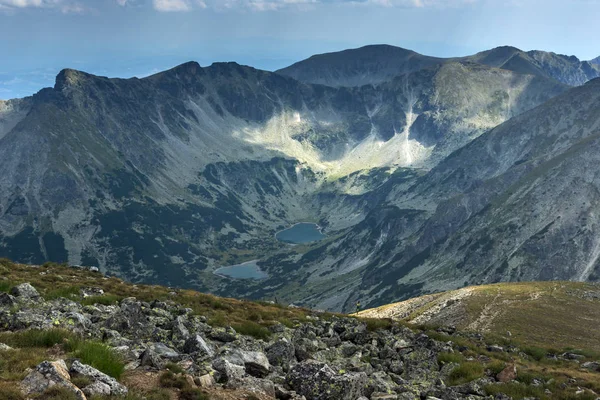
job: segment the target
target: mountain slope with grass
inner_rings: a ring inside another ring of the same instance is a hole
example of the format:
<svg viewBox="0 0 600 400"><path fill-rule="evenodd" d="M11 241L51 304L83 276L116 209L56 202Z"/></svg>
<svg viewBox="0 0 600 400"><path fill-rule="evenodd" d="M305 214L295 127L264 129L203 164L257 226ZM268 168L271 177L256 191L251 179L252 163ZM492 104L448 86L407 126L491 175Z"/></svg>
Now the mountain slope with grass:
<svg viewBox="0 0 600 400"><path fill-rule="evenodd" d="M282 305L221 298L192 291L155 286L134 285L85 269L51 264L31 266L0 260L0 395L7 399L78 400L167 400L300 399L313 400L416 398L492 399L503 394L503 399L596 399L600 390L600 356L593 342L574 342L578 349L562 349L563 342L555 342L551 348L531 347L526 336L537 337L538 319L532 319L533 329L517 330L509 337L478 329L444 327L432 319L418 326L391 318L368 318L326 313ZM563 295L570 296L569 307L588 308L588 303L600 301L598 287L556 283L557 291L542 283L525 288L506 287L498 291L495 287L471 288L479 292L477 306L487 307L489 296L499 301L519 300L533 289L548 302L561 300ZM580 319L564 321L570 330L586 328L588 323L599 323L592 312L585 323ZM414 313L435 314L425 301Z"/></svg>

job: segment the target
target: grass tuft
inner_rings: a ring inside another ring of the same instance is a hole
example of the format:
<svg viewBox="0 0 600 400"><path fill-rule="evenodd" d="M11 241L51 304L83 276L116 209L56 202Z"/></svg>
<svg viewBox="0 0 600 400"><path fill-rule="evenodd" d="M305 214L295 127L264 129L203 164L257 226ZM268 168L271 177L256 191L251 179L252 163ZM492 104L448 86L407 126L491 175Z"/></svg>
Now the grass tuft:
<svg viewBox="0 0 600 400"><path fill-rule="evenodd" d="M119 355L114 352L111 348L100 342L88 341L84 341L79 339L69 340L65 347L70 352L83 363L91 366L118 380L124 372L124 364Z"/></svg>
<svg viewBox="0 0 600 400"><path fill-rule="evenodd" d="M236 331L242 335L251 336L257 339L268 340L272 333L265 327L259 324L252 321L246 321L239 323L231 325Z"/></svg>
<svg viewBox="0 0 600 400"><path fill-rule="evenodd" d="M477 362L464 362L459 366L452 371L449 376L449 382L451 386L459 385L470 382L474 380L482 377L484 373L484 368L482 364Z"/></svg>

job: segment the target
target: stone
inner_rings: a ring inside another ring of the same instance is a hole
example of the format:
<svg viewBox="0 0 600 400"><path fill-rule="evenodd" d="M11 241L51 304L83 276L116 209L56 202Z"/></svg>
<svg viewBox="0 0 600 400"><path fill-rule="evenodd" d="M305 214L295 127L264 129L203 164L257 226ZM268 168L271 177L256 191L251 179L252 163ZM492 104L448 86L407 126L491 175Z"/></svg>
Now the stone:
<svg viewBox="0 0 600 400"><path fill-rule="evenodd" d="M264 377L268 375L270 371L270 365L269 361L267 357L264 353L255 351L240 351L242 358L246 371L249 375L254 376L260 378Z"/></svg>
<svg viewBox="0 0 600 400"><path fill-rule="evenodd" d="M515 365L507 365L501 372L497 374L496 378L499 382L506 383L510 382L516 379L517 377L517 369Z"/></svg>
<svg viewBox="0 0 600 400"><path fill-rule="evenodd" d="M244 367L232 363L227 360L222 358L217 358L219 359L214 360L212 364L213 368L220 373L219 382L227 382L233 380L241 379L245 376L246 372Z"/></svg>
<svg viewBox="0 0 600 400"><path fill-rule="evenodd" d="M1 292L0 295L0 306L8 307L12 307L16 304L16 300L15 297L7 293Z"/></svg>
<svg viewBox="0 0 600 400"><path fill-rule="evenodd" d="M185 353L190 354L195 354L201 356L206 356L211 357L214 355L214 351L211 348L206 342L200 335L195 335L186 340L183 349Z"/></svg>
<svg viewBox="0 0 600 400"><path fill-rule="evenodd" d="M504 348L500 346L496 345L491 345L487 347L487 350L490 352L504 352Z"/></svg>
<svg viewBox="0 0 600 400"><path fill-rule="evenodd" d="M394 393L386 393L376 392L371 395L370 400L396 400L398 399L398 395Z"/></svg>
<svg viewBox="0 0 600 400"><path fill-rule="evenodd" d="M16 297L16 298L35 301L36 300L40 300L41 296L35 288L29 283L24 283L16 286L11 289L10 294Z"/></svg>
<svg viewBox="0 0 600 400"><path fill-rule="evenodd" d="M49 388L57 385L65 388L74 393L79 400L86 400L85 394L70 381L70 376L64 360L54 361L55 362L45 361L41 363L23 379L20 385L22 390L25 395L38 395L43 393Z"/></svg>
<svg viewBox="0 0 600 400"><path fill-rule="evenodd" d="M581 363L581 367L587 369L600 372L600 361L595 361L591 362L584 362L582 365ZM1 346L0 344L0 348L1 350Z"/></svg>
<svg viewBox="0 0 600 400"><path fill-rule="evenodd" d="M215 328L210 331L209 336L212 340L215 340L224 343L229 343L235 341L237 338L235 331L233 331L227 330L223 328Z"/></svg>
<svg viewBox="0 0 600 400"><path fill-rule="evenodd" d="M305 361L294 366L287 376L286 381L289 386L299 394L304 396L308 399L330 400L347 399L356 399L364 394L364 390L367 384L367 377L365 373L350 373L339 375L325 363L314 361Z"/></svg>
<svg viewBox="0 0 600 400"><path fill-rule="evenodd" d="M165 363L152 348L148 348L140 355L140 366L151 367L159 370L164 368Z"/></svg>
<svg viewBox="0 0 600 400"><path fill-rule="evenodd" d="M0 351L9 351L13 349L13 348L3 343L0 343Z"/></svg>
<svg viewBox="0 0 600 400"><path fill-rule="evenodd" d="M109 385L100 381L96 381L87 386L82 389L84 393L88 396L111 396L111 389Z"/></svg>
<svg viewBox="0 0 600 400"><path fill-rule="evenodd" d="M80 289L80 295L84 298L96 296L100 296L104 295L104 290L100 288L96 287L86 287Z"/></svg>
<svg viewBox="0 0 600 400"><path fill-rule="evenodd" d="M213 386L217 383L216 382L213 376L209 374L206 374L196 378L195 381L197 386L203 388L208 388Z"/></svg>
<svg viewBox="0 0 600 400"><path fill-rule="evenodd" d="M269 363L275 366L282 366L286 371L295 360L295 349L293 344L283 337L282 339L278 340L272 344L266 349L266 353Z"/></svg>
<svg viewBox="0 0 600 400"><path fill-rule="evenodd" d="M71 376L83 376L88 378L94 382L94 383L99 382L109 387L110 395L115 396L125 396L128 392L126 387L118 382L113 378L94 368L88 365L83 364L76 360L73 363L70 369Z"/></svg>

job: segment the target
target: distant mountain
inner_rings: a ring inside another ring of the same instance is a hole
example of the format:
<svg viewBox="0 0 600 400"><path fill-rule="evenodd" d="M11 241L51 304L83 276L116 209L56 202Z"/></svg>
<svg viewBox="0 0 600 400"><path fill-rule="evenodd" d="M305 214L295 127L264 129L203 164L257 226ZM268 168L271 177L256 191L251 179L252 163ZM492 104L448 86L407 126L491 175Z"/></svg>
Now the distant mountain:
<svg viewBox="0 0 600 400"><path fill-rule="evenodd" d="M536 75L551 78L566 84L573 86L581 85L590 80L600 76L600 70L594 65L586 61L580 61L576 56L571 56L561 55L549 52L539 51L533 51L525 52L513 47L505 46L486 51L464 58L471 61L499 68L510 70L519 73Z"/></svg>
<svg viewBox="0 0 600 400"><path fill-rule="evenodd" d="M356 49L346 50L338 52L315 55L306 60L294 64L277 72L303 82L333 86L360 86L368 84L379 84L399 75L406 74L431 66L443 63L445 59L424 56L413 51L387 45L371 45Z"/></svg>
<svg viewBox="0 0 600 400"><path fill-rule="evenodd" d="M453 62L472 62L508 70L522 74L529 74L552 79L573 86L581 85L590 80L600 76L600 68L586 61L581 61L575 57L540 51L532 51L526 52L510 46L500 47L465 57L453 58L437 58L425 56L409 50L387 45L377 45L314 56L277 72L304 82L322 84L330 86L359 86L367 84L379 84L393 77L436 65Z"/></svg>
<svg viewBox="0 0 600 400"><path fill-rule="evenodd" d="M596 65L600 65L600 57L598 57L590 61L590 63Z"/></svg>
<svg viewBox="0 0 600 400"><path fill-rule="evenodd" d="M600 180L596 166L600 161L600 79L595 79L582 86L574 88L536 108L498 126L452 154L424 176L412 180L409 189L403 189L392 180L378 189L381 207L374 209L366 219L354 226L337 241L324 244L294 263L300 276L306 271L314 271L309 279L313 285L333 289L319 294L296 293L312 305L349 310L357 299L374 306L420 294L487 282L508 281L559 280L600 281L600 208ZM277 265L285 265L280 257Z"/></svg>
<svg viewBox="0 0 600 400"><path fill-rule="evenodd" d="M0 152L0 256L36 263L48 260L95 266L135 281L160 282L223 293L257 297L267 293L267 287L293 283L293 273L271 270L271 279L264 282L231 281L211 273L219 266L275 254L286 247L274 239L274 232L298 221L321 221L330 231L343 230L362 221L385 197L376 189L389 180L397 192L452 152L489 129L564 92L568 88L556 81L470 63L448 63L402 75L375 87L337 88L306 84L282 75L229 63L219 63L202 69L197 63L188 63L144 79L110 79L68 69L57 75L55 87L43 89L30 99L2 102Z"/></svg>

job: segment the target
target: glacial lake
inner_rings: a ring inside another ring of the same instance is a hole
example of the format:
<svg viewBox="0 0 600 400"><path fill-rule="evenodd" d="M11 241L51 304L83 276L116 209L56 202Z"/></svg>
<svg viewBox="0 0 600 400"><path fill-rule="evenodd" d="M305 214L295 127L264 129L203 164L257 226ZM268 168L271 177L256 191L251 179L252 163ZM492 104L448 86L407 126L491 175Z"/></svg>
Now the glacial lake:
<svg viewBox="0 0 600 400"><path fill-rule="evenodd" d="M251 279L260 280L268 278L268 274L261 270L257 263L260 260L254 260L235 265L224 267L219 268L214 271L215 274L236 279Z"/></svg>
<svg viewBox="0 0 600 400"><path fill-rule="evenodd" d="M320 230L319 225L312 223L298 223L289 228L276 233L276 239L283 242L295 244L304 244L321 240L327 237Z"/></svg>

